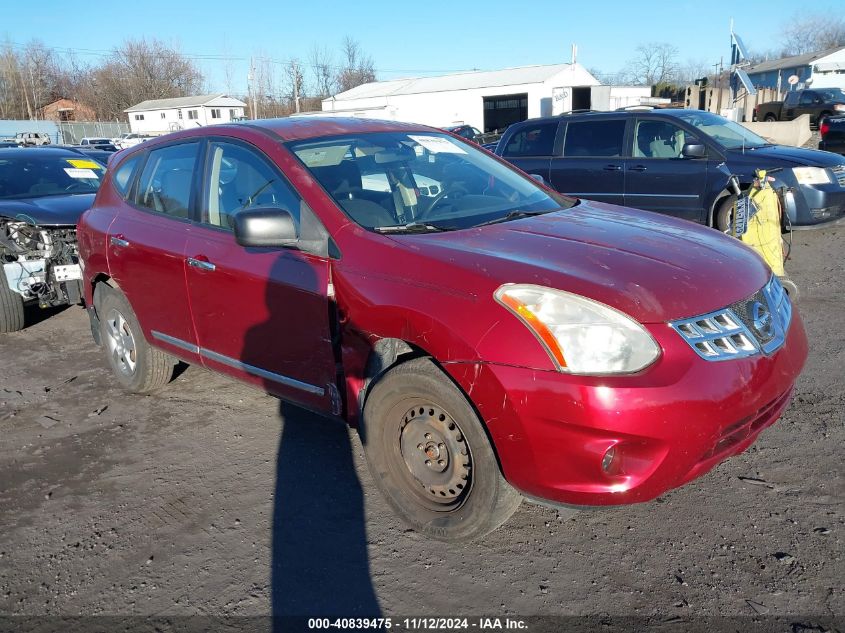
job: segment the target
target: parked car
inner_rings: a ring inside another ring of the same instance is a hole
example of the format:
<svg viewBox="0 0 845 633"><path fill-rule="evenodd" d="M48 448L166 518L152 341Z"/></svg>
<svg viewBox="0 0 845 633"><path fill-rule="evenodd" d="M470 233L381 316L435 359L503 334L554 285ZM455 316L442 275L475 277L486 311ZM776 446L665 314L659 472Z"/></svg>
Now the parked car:
<svg viewBox="0 0 845 633"><path fill-rule="evenodd" d="M482 132L476 128L463 124L461 125L448 126L441 129L476 143L478 138L482 136Z"/></svg>
<svg viewBox="0 0 845 633"><path fill-rule="evenodd" d="M51 140L48 134L39 132L21 132L16 134L15 141L18 145L25 146L33 146L50 145Z"/></svg>
<svg viewBox="0 0 845 633"><path fill-rule="evenodd" d="M156 137L145 135L134 133L125 133L116 139L113 139L113 145L120 149L127 149Z"/></svg>
<svg viewBox="0 0 845 633"><path fill-rule="evenodd" d="M820 136L819 149L837 153L845 155L845 115L842 116L830 117L825 120L820 127Z"/></svg>
<svg viewBox="0 0 845 633"><path fill-rule="evenodd" d="M221 372L358 428L374 481L396 512L418 531L441 540L461 540L481 536L506 520L525 496L557 503L601 506L646 501L701 475L726 458L745 449L785 410L808 351L801 319L777 279L755 253L731 237L672 218L561 196L475 145L432 128L396 122L314 118L273 120L198 128L171 134L117 154L94 204L78 223L85 292L93 331L118 382L131 392L148 392L169 382L177 359ZM435 196L416 195L418 175L443 185ZM383 172L389 191L372 174Z"/></svg>
<svg viewBox="0 0 845 633"><path fill-rule="evenodd" d="M697 110L666 109L610 112L590 112L528 120L512 125L497 145L496 153L527 172L541 178L557 191L581 197L669 214L726 231L735 199L727 185L730 174L738 175L744 190L753 182L755 168L781 169L775 185L789 188L785 211L793 225L820 225L840 220L845 214L845 160L840 156L816 150L774 145L740 125L714 114Z"/></svg>
<svg viewBox="0 0 845 633"><path fill-rule="evenodd" d="M0 288L0 334L19 330L25 326L24 305L35 304L44 308L81 302L80 270L76 236L76 224L81 214L92 205L104 171L103 166L76 152L58 148L23 148L19 149L0 149Z"/></svg>
<svg viewBox="0 0 845 633"><path fill-rule="evenodd" d="M788 92L784 101L773 101L760 104L754 110L755 119L759 121L787 121L792 120L804 114L810 115L810 124L817 127L826 117L840 113L845 112L845 92L839 88L816 88Z"/></svg>
<svg viewBox="0 0 845 633"><path fill-rule="evenodd" d="M114 152L119 150L112 142L111 139L103 138L93 138L85 137L80 140L78 145L82 147L92 147L106 151L110 151Z"/></svg>
<svg viewBox="0 0 845 633"><path fill-rule="evenodd" d="M0 148L5 148L16 147L20 146L13 140L9 141L0 141Z"/></svg>

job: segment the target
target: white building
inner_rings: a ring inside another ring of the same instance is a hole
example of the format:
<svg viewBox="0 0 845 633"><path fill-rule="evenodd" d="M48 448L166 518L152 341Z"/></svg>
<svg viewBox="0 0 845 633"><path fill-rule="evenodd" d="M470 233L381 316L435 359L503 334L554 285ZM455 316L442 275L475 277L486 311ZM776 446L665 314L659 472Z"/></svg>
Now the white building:
<svg viewBox="0 0 845 633"><path fill-rule="evenodd" d="M321 116L349 116L413 122L440 127L465 123L484 131L502 130L512 123L530 118L551 115L575 109L595 109L590 88L601 83L577 62L560 64L528 66L495 71L469 72L442 76L393 80L367 83L323 100Z"/></svg>
<svg viewBox="0 0 845 633"><path fill-rule="evenodd" d="M229 122L243 119L245 103L237 99L221 94L193 96L144 101L125 110L129 119L130 128L133 133L160 134L195 127Z"/></svg>

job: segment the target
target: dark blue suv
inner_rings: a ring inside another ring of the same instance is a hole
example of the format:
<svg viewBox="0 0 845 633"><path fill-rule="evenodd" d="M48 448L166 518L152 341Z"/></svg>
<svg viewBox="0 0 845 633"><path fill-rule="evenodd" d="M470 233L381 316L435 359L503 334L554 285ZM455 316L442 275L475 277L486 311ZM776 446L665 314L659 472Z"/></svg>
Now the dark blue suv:
<svg viewBox="0 0 845 633"><path fill-rule="evenodd" d="M784 197L787 214L793 225L818 225L839 221L845 216L845 160L843 156L823 151L774 145L740 125L712 113L695 110L629 110L612 112L584 112L524 121L510 126L496 147L496 153L530 174L540 176L557 191L589 199L664 213L726 230L734 200L727 187L729 174L738 175L743 187L750 186L755 168L778 169L775 186L788 188Z"/></svg>

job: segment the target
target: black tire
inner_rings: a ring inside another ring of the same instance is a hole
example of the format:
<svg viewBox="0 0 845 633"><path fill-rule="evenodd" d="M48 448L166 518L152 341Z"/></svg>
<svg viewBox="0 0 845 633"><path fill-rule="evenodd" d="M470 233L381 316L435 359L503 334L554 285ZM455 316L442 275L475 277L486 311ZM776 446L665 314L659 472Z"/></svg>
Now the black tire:
<svg viewBox="0 0 845 633"><path fill-rule="evenodd" d="M159 388L168 383L172 377L175 359L162 351L149 345L144 336L136 316L125 296L119 291L101 282L95 289L94 302L100 325L100 336L108 364L121 386L134 393L147 393Z"/></svg>
<svg viewBox="0 0 845 633"><path fill-rule="evenodd" d="M765 115L764 120L766 122L772 122L777 121L777 119L775 115L771 113L769 113Z"/></svg>
<svg viewBox="0 0 845 633"><path fill-rule="evenodd" d="M430 537L449 542L461 542L480 537L494 530L510 517L521 502L521 495L505 481L484 428L473 408L458 388L448 380L430 359L420 358L400 364L389 371L373 385L366 401L360 432L369 468L376 485L397 514L414 529Z"/></svg>
<svg viewBox="0 0 845 633"><path fill-rule="evenodd" d="M24 328L25 321L23 299L21 295L15 292L10 289L3 269L0 266L0 333L8 333L18 331Z"/></svg>
<svg viewBox="0 0 845 633"><path fill-rule="evenodd" d="M737 199L737 196L732 194L720 202L717 207L713 220L713 227L722 232L727 232L730 230L733 213L733 209Z"/></svg>

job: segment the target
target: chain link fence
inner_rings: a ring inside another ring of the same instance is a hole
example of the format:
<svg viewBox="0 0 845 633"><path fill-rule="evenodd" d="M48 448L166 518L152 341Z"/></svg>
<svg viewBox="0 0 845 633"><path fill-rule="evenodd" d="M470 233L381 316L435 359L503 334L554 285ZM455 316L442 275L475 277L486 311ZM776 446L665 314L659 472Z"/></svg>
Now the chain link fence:
<svg viewBox="0 0 845 633"><path fill-rule="evenodd" d="M52 144L61 145L71 145L78 144L82 138L115 138L131 130L128 123L114 122L59 122L39 120L0 120L0 140L7 139L14 139L15 134L35 132L48 135Z"/></svg>

